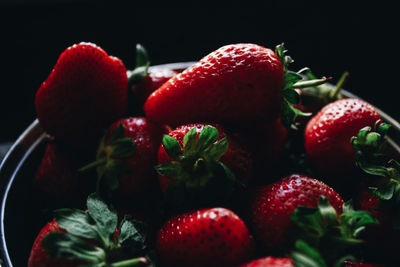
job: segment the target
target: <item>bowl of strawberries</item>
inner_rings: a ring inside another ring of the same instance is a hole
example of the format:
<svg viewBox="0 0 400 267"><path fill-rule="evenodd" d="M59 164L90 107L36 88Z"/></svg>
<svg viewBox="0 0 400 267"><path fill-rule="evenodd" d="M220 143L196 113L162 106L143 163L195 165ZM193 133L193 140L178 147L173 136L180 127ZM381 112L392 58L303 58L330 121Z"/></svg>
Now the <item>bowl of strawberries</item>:
<svg viewBox="0 0 400 267"><path fill-rule="evenodd" d="M50 74L37 91L35 101L37 118L16 141L0 165L1 213L1 266L215 266L398 266L400 262L395 253L399 238L400 164L396 159L400 154L399 141L400 125L386 113L342 88L349 73L344 73L334 86L327 77L316 77L308 67L295 72L288 68L293 61L282 43L273 50L256 44L245 43L225 45L197 61L151 66L144 46L137 45L135 69L127 70L122 60L109 55L96 44L82 42L71 46L62 52Z"/></svg>

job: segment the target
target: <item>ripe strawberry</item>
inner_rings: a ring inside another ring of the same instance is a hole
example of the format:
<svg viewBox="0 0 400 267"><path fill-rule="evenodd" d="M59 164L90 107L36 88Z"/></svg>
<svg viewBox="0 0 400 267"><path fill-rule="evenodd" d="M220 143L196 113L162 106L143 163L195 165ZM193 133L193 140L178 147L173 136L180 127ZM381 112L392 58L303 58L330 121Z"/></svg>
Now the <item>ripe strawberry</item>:
<svg viewBox="0 0 400 267"><path fill-rule="evenodd" d="M294 267L290 258L278 258L270 256L266 257L254 260L250 262L240 265L240 267Z"/></svg>
<svg viewBox="0 0 400 267"><path fill-rule="evenodd" d="M159 88L167 81L171 78L178 74L176 71L170 69L162 68L155 68L149 70L148 74L144 77L142 79L139 83L135 84L131 87L134 96L137 100L138 105L142 108L144 104L149 95L150 95Z"/></svg>
<svg viewBox="0 0 400 267"><path fill-rule="evenodd" d="M362 238L366 241L365 246L366 255L368 255L368 259L373 262L394 263L400 264L400 262L396 254L396 250L399 238L400 238L400 230L395 228L397 220L395 217L398 213L398 210L394 209L386 201L381 199L368 188L366 186L362 186L360 192L356 198L357 204L361 210L365 210L371 213L380 223L371 227L370 227L362 234Z"/></svg>
<svg viewBox="0 0 400 267"><path fill-rule="evenodd" d="M98 149L96 161L83 168L83 170L96 166L97 168L100 190L105 190L108 192L116 190L115 195L119 199L123 200L132 199L139 199L145 197L148 199L155 198L158 191L156 172L154 168L157 162L157 152L162 139L162 135L165 131L164 127L150 121L143 117L130 117L121 119L115 122L110 126L101 143Z"/></svg>
<svg viewBox="0 0 400 267"><path fill-rule="evenodd" d="M50 75L42 84L36 94L35 105L38 118L43 129L57 139L74 145L83 144L101 135L102 131L110 125L115 120L124 116L127 108L127 96L128 84L126 68L120 59L110 56L102 49L94 44L81 42L66 49L60 56Z"/></svg>
<svg viewBox="0 0 400 267"><path fill-rule="evenodd" d="M250 207L250 221L256 237L259 239L261 245L267 250L278 250L286 244L287 240L286 233L292 230L293 224L290 217L295 209L302 206L316 208L320 197L325 195L338 213L342 211L343 200L332 188L320 181L303 175L293 174L275 183L257 188L251 198Z"/></svg>
<svg viewBox="0 0 400 267"><path fill-rule="evenodd" d="M327 105L317 114L310 120L306 127L304 140L307 157L309 158L315 170L324 177L337 177L338 180L344 174L354 170L355 164L354 152L350 141L352 136L356 135L360 129L366 126L372 126L380 117L374 107L364 101L357 99L341 99Z"/></svg>
<svg viewBox="0 0 400 267"><path fill-rule="evenodd" d="M34 193L41 199L44 200L47 206L49 205L49 200L52 205L65 206L62 204L81 203L93 189L94 179L92 179L92 173L84 174L77 171L85 159L81 155L82 153L70 148L57 143L52 137L46 145L45 151L38 168L37 168L33 182Z"/></svg>
<svg viewBox="0 0 400 267"><path fill-rule="evenodd" d="M256 183L266 184L275 181L276 177L281 177L287 169L285 165L286 164L284 156L286 143L288 142L288 130L283 125L280 118L271 123L265 123L257 125L257 130L245 128L240 130L235 129L230 134L236 138L250 151L253 156L254 166L254 179ZM268 176L264 175L267 168L268 170Z"/></svg>
<svg viewBox="0 0 400 267"><path fill-rule="evenodd" d="M252 255L253 245L251 236L244 222L236 214L229 210L224 208L214 208L194 211L178 215L168 220L159 231L156 249L161 262L167 266L235 266L249 260Z"/></svg>
<svg viewBox="0 0 400 267"><path fill-rule="evenodd" d="M156 168L159 174L158 178L162 191L167 194L167 199L174 199L172 205L176 204L181 207L183 203L189 208L199 205L214 205L229 198L233 190L237 184L248 185L252 178L252 159L250 153L234 139L227 135L221 125L216 124L212 125L204 123L196 123L179 126L164 136L163 141L158 152L158 161L159 165Z"/></svg>
<svg viewBox="0 0 400 267"><path fill-rule="evenodd" d="M145 227L141 222L129 220L125 218L118 222L117 214L112 210L95 194L91 194L87 200L87 211L83 211L75 209L60 209L55 212L56 215L54 219L42 228L35 240L29 258L28 267L48 267L52 266L71 267L80 266L84 264L95 266L146 266L150 264L147 245L145 244L146 238L146 231Z"/></svg>
<svg viewBox="0 0 400 267"><path fill-rule="evenodd" d="M133 110L129 112L136 114L141 114L144 112L143 107L146 100L149 95L159 88L163 84L168 80L177 74L177 72L171 69L165 68L150 68L150 62L148 54L145 48L140 44L136 44L136 64L134 69L128 71L128 80L130 91L132 94L132 103L129 107Z"/></svg>
<svg viewBox="0 0 400 267"><path fill-rule="evenodd" d="M160 122L173 125L202 121L225 122L239 122L269 118L274 119L278 117L281 105L281 90L284 84L284 71L278 56L271 50L255 44L233 44L224 46L206 56L197 63L171 79L149 97L145 104L145 113L148 118Z"/></svg>

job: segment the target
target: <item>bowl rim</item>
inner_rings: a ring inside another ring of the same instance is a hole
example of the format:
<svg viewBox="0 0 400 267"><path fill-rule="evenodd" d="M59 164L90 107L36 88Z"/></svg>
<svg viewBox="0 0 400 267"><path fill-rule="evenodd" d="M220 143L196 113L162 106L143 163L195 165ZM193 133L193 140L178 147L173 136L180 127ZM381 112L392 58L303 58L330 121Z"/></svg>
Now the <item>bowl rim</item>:
<svg viewBox="0 0 400 267"><path fill-rule="evenodd" d="M0 215L0 266L13 266L7 248L4 222L6 205L9 191L14 181L16 174L26 159L48 135L44 131L40 125L38 119L35 119L22 133L11 146L6 154L3 158L0 164L0 192L1 196ZM180 71L185 69L198 62L192 61L188 61L186 62L182 62L163 64L150 66L150 71L156 69L171 69ZM400 132L400 123L392 117L379 108L373 105L384 121L392 125L396 132ZM344 97L353 98L357 98L365 101L365 100L354 94L342 88L341 93ZM389 144L394 147L395 150L400 152L400 146L392 139L388 137ZM333 84L328 83L325 85L331 88L336 88Z"/></svg>

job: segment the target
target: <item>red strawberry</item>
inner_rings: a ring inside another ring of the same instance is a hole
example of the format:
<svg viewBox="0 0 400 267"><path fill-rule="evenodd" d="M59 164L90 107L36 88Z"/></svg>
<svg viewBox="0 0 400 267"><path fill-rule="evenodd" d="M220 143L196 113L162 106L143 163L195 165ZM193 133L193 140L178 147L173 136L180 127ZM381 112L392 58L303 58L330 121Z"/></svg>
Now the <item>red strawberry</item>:
<svg viewBox="0 0 400 267"><path fill-rule="evenodd" d="M142 107L150 94L151 94L163 85L167 81L171 78L178 74L174 70L163 68L153 68L155 69L150 69L148 75L143 78L139 83L132 86L132 90L135 98L137 98L137 103Z"/></svg>
<svg viewBox="0 0 400 267"><path fill-rule="evenodd" d="M212 125L203 123L181 125L165 136L158 152L158 161L159 165L156 167L159 174L158 178L163 192L174 197L183 196L175 201L179 205L186 204L187 208L192 208L198 204L201 206L216 205L220 200L224 200L229 198L232 191L237 184L248 185L252 178L252 158L249 152L234 139L227 135L221 125L216 124ZM190 199L194 200L193 204Z"/></svg>
<svg viewBox="0 0 400 267"><path fill-rule="evenodd" d="M245 43L228 45L222 47L206 56L197 63L169 80L160 88L149 96L145 104L145 113L148 118L160 122L173 125L202 121L225 122L242 122L255 121L268 118L270 120L277 118L281 107L281 91L284 84L284 69L277 55L271 50L258 45Z"/></svg>
<svg viewBox="0 0 400 267"><path fill-rule="evenodd" d="M79 203L85 199L89 193L93 190L94 186L91 186L94 181L91 177L91 173L88 175L81 174L78 170L83 160L79 152L72 149L56 143L52 137L46 145L45 151L34 177L33 186L38 197L42 198L49 206L49 199L51 204L55 204L60 205L68 203Z"/></svg>
<svg viewBox="0 0 400 267"><path fill-rule="evenodd" d="M229 210L224 208L213 208L194 211L176 216L167 221L162 227L159 232L156 248L161 262L168 266L234 266L242 263L251 258L253 246L252 238L244 222L236 214Z"/></svg>
<svg viewBox="0 0 400 267"><path fill-rule="evenodd" d="M148 199L155 198L158 189L156 172L154 168L157 162L157 153L165 128L142 117L131 117L117 120L110 126L99 147L97 154L97 160L83 169L93 166L97 167L99 181L112 190L117 190L116 195L121 199L138 199L145 197Z"/></svg>
<svg viewBox="0 0 400 267"><path fill-rule="evenodd" d="M240 267L294 267L290 258L278 258L270 256L266 257L254 260L250 262L240 265Z"/></svg>
<svg viewBox="0 0 400 267"><path fill-rule="evenodd" d="M366 126L372 126L380 117L374 107L364 101L357 99L342 99L329 104L326 106L310 120L305 129L305 145L306 153L316 171L326 177L339 176L354 169L355 164L354 151L350 141L352 136L356 136L360 129Z"/></svg>
<svg viewBox="0 0 400 267"><path fill-rule="evenodd" d="M80 43L67 48L60 56L52 71L36 93L35 104L37 115L41 125L45 131L54 136L57 140L66 142L70 144L83 144L102 134L102 130L108 127L113 121L124 116L127 108L127 94L128 84L126 68L120 59L110 56L102 49L94 44L88 43Z"/></svg>
<svg viewBox="0 0 400 267"><path fill-rule="evenodd" d="M293 211L300 206L316 208L317 207L320 196L325 196L339 214L342 210L343 200L332 188L320 181L303 175L293 174L273 184L261 187L257 189L251 199L250 212L250 219L255 235L259 240L262 246L268 250L280 249L287 242L286 233L292 229L293 225L290 218Z"/></svg>
<svg viewBox="0 0 400 267"><path fill-rule="evenodd" d="M269 122L257 125L257 130L247 128L241 129L234 129L228 133L237 139L250 151L253 156L254 166L254 178L257 183L261 183L263 184L273 182L276 177L280 177L286 171L285 164L286 163L284 158L285 146L288 140L288 130L283 126L280 117L272 123ZM264 176L266 168L268 171L268 176Z"/></svg>
<svg viewBox="0 0 400 267"><path fill-rule="evenodd" d="M357 198L356 198L359 209L369 211L379 222L379 224L370 227L362 234L362 238L366 241L365 246L368 256L372 261L379 262L393 262L400 263L396 254L396 250L399 238L400 238L400 233L399 229L395 229L393 224L396 220L390 206L384 208L386 203L375 194L371 192L371 190L363 186ZM353 266L352 264L347 266Z"/></svg>
<svg viewBox="0 0 400 267"><path fill-rule="evenodd" d="M28 263L28 267L50 267L54 266L63 267L75 267L79 265L85 263L81 261L55 258L50 257L42 245L42 241L45 236L54 231L59 232L65 232L65 230L59 227L54 218L53 220L43 227L38 235L35 240L29 257Z"/></svg>

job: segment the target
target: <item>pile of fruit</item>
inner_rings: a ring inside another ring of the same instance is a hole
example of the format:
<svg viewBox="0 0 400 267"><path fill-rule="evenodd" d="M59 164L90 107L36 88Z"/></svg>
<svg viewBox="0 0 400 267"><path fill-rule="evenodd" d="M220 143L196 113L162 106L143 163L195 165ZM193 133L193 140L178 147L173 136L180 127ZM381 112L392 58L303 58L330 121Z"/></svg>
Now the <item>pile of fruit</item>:
<svg viewBox="0 0 400 267"><path fill-rule="evenodd" d="M138 44L135 68L128 71L120 59L110 56L102 48L90 43L79 43L67 48L60 56L55 66L36 94L35 105L40 125L49 136L44 154L33 178L34 193L46 208L54 210L53 219L38 233L29 257L28 267L49 266L320 266L399 266L400 262L396 254L399 234L400 164L390 155L386 137L390 125L383 122L374 107L362 100L342 97L340 91L348 73L340 78L335 90L325 84L330 78L318 78L306 67L295 73L287 68L292 61L282 43L273 50L254 44L243 43L223 46L183 71L150 67L146 50Z"/></svg>

